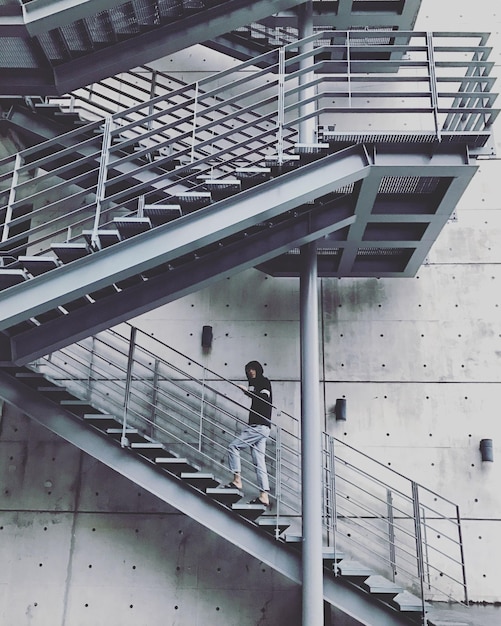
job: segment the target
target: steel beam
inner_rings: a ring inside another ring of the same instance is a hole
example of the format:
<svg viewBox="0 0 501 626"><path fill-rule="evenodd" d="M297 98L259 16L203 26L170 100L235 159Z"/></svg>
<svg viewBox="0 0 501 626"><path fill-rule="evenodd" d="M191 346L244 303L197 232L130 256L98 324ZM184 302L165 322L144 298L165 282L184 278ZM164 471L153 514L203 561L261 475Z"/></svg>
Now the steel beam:
<svg viewBox="0 0 501 626"><path fill-rule="evenodd" d="M322 462L321 415L319 397L320 376L319 372L318 291L317 257L315 241L301 248L302 269L300 280L300 334L301 356L301 443L302 459L301 474L303 546L302 565L303 582L302 625L323 624L323 611L322 570L323 566L322 549Z"/></svg>

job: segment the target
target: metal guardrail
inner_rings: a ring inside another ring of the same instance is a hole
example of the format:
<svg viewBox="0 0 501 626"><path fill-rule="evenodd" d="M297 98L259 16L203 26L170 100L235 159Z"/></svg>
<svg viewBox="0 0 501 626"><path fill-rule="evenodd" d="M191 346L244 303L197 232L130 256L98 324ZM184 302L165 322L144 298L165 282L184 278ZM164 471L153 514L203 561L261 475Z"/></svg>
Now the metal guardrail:
<svg viewBox="0 0 501 626"><path fill-rule="evenodd" d="M123 422L122 445L127 445L126 430L134 428L225 482L229 472L226 461L228 444L247 420L248 406L236 381L227 380L206 367L129 324L124 325L60 350L32 365L35 369L98 409L111 414ZM323 511L324 545L332 547L346 558L355 558L418 596L424 604L427 599L468 602L460 517L457 505L332 436L323 434ZM275 405L272 434L266 451L276 518L286 517L300 529L301 511L301 452L299 420ZM250 457L243 454L243 474L246 489L258 490Z"/></svg>
<svg viewBox="0 0 501 626"><path fill-rule="evenodd" d="M131 89L137 104L109 115L105 125L94 108L95 121L0 160L0 212L6 214L0 250L12 254L51 255L51 243L82 240L82 232L110 226L115 216L136 213L141 199L148 204L177 202L178 194L206 191L205 181L233 176L236 169L282 163L297 155L300 126L313 121L320 140L351 143L376 141L409 142L457 142L478 149L487 141L497 114L487 39L486 33L442 33L378 31L376 36L366 31L324 31L309 38L280 48L189 85L182 85L144 101ZM89 109L89 98L72 98L73 110ZM101 94L108 103L118 96L112 87L108 93ZM307 45L310 50L297 54ZM267 67L256 67L257 60Z"/></svg>

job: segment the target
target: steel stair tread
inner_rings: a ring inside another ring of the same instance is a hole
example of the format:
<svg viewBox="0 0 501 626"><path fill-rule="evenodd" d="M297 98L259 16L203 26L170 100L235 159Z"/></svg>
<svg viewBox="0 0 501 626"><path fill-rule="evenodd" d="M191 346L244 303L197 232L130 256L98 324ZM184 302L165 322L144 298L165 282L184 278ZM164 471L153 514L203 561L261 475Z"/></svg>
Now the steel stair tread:
<svg viewBox="0 0 501 626"><path fill-rule="evenodd" d="M331 546L324 546L322 550L322 556L324 561L341 561L345 557L344 553L340 550L338 550Z"/></svg>
<svg viewBox="0 0 501 626"><path fill-rule="evenodd" d="M396 595L403 592L404 588L401 586L396 584L382 576L378 575L371 575L362 583L361 587L373 594L391 594Z"/></svg>
<svg viewBox="0 0 501 626"><path fill-rule="evenodd" d="M278 518L278 520L276 516L266 516L258 519L257 522L258 526L267 532L274 534L276 536L280 535L290 526L290 522L285 519Z"/></svg>
<svg viewBox="0 0 501 626"><path fill-rule="evenodd" d="M204 472L182 472L180 478L185 481L199 490L204 491L209 488L215 488L219 486L220 482L215 478L213 474Z"/></svg>
<svg viewBox="0 0 501 626"><path fill-rule="evenodd" d="M374 570L357 561L353 560L342 560L337 566L339 574L346 577L351 577L358 578L362 577L366 578L374 574Z"/></svg>
<svg viewBox="0 0 501 626"><path fill-rule="evenodd" d="M96 236L99 243L99 247L103 249L120 242L122 240L118 229L97 229ZM89 230L81 231L89 246L92 244L93 231Z"/></svg>
<svg viewBox="0 0 501 626"><path fill-rule="evenodd" d="M166 204L164 205L145 205L143 212L144 216L148 218L153 226L157 226L165 224L182 216L181 206L178 204Z"/></svg>
<svg viewBox="0 0 501 626"><path fill-rule="evenodd" d="M55 243L51 244L51 248L63 264L67 264L91 254L91 252L86 242L81 243L77 242L68 242L66 243Z"/></svg>
<svg viewBox="0 0 501 626"><path fill-rule="evenodd" d="M8 288L22 283L28 279L28 277L24 269L0 268L0 290L6 289Z"/></svg>
<svg viewBox="0 0 501 626"><path fill-rule="evenodd" d="M245 503L236 502L231 505L232 511L240 515L245 518L253 521L263 514L266 509L264 505L257 504Z"/></svg>
<svg viewBox="0 0 501 626"><path fill-rule="evenodd" d="M242 491L235 489L230 489L222 487L208 487L205 493L209 496L218 501L228 506L232 505L241 499L243 495Z"/></svg>
<svg viewBox="0 0 501 626"><path fill-rule="evenodd" d="M115 217L113 221L117 228L122 238L127 238L146 232L152 228L152 224L150 219L145 217Z"/></svg>
<svg viewBox="0 0 501 626"><path fill-rule="evenodd" d="M106 428L106 433L112 437L120 439L124 435L129 443L137 443L146 442L145 436L141 433L135 428L125 428L125 432L122 426L116 427Z"/></svg>
<svg viewBox="0 0 501 626"><path fill-rule="evenodd" d="M83 415L90 412L90 411L94 410L94 407L86 401L74 398L70 399L64 399L60 400L59 404L64 408L78 415Z"/></svg>
<svg viewBox="0 0 501 626"><path fill-rule="evenodd" d="M390 606L391 605L395 607L401 612L406 612L413 613L421 612L423 608L422 600L418 597L407 591L403 591L395 596L390 602Z"/></svg>
<svg viewBox="0 0 501 626"><path fill-rule="evenodd" d="M466 622L462 620L458 620L453 618L436 618L428 616L428 626L472 626L471 622Z"/></svg>
<svg viewBox="0 0 501 626"><path fill-rule="evenodd" d="M64 387L62 387L55 385L43 385L38 387L35 389L47 397L54 396L58 402L63 399L71 399L75 397Z"/></svg>
<svg viewBox="0 0 501 626"><path fill-rule="evenodd" d="M100 429L104 431L109 428L121 428L122 426L115 416L110 414L100 413L93 413L89 412L84 414L83 417L84 421L85 421Z"/></svg>
<svg viewBox="0 0 501 626"><path fill-rule="evenodd" d="M28 272L34 276L37 276L53 269L54 269L60 266L56 258L49 256L19 256L18 260Z"/></svg>
<svg viewBox="0 0 501 626"><path fill-rule="evenodd" d="M170 457L165 456L161 457L157 457L154 459L156 465L177 474L181 474L183 472L192 472L197 470L197 466L189 462L187 458L179 457Z"/></svg>
<svg viewBox="0 0 501 626"><path fill-rule="evenodd" d="M136 443L132 442L129 448L138 452L138 453L147 458L154 461L155 458L160 454L168 455L169 454L164 445L156 442L146 442Z"/></svg>

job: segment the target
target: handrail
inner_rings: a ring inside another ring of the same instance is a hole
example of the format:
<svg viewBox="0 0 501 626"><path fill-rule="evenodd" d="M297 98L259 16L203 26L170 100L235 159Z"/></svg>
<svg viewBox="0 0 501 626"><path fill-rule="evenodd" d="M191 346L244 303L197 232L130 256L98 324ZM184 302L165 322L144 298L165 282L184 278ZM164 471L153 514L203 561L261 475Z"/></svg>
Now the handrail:
<svg viewBox="0 0 501 626"><path fill-rule="evenodd" d="M189 85L174 80L166 86L163 78L156 83L157 93L151 100L142 87L129 95L134 105L112 113L111 144L108 148L102 119L111 113L106 105L89 124L19 152L18 166L14 155L0 160L0 183L13 191L0 212L10 206L3 234L9 236L0 246L14 256L27 252L39 255L53 255L50 244L56 241L83 241L82 231L109 227L116 215L136 214L141 197L146 204L176 204L179 193L205 190L204 181L233 176L236 167L265 166L280 154L286 159L294 155L300 123L314 115L320 140L357 142L371 136L424 137L429 141L451 141L458 137L476 147L487 139L498 112L493 106L491 67L485 33L474 34L377 31L377 39L368 31L322 31L308 38L316 44L311 51L296 55L297 41ZM102 97L113 100L131 83L125 76L123 90L117 92L112 80L103 87ZM314 85L313 112L304 112L301 91ZM79 111L88 106L88 93L80 101L77 92L71 95L70 109ZM304 72L297 60L311 54L307 85L298 80ZM32 211L16 212L27 205L34 207ZM282 59L283 73L278 72L279 55ZM39 175L44 181L43 190L37 184ZM389 115L392 130L388 131Z"/></svg>
<svg viewBox="0 0 501 626"><path fill-rule="evenodd" d="M234 435L247 421L248 405L240 403L241 393L236 381L229 380L174 348L130 324L123 324L37 361L32 367L98 409L115 415L123 425L122 445L127 445L127 428L134 428L218 477L224 477L229 471L226 464L227 447ZM468 601L461 531L461 522L457 505L337 438L324 432L323 457L323 512L324 544L333 548L337 554L361 559L379 573L408 589L423 600L444 600ZM276 523L284 516L293 524L300 524L301 508L301 461L300 428L298 420L276 404L274 422L266 457L275 504ZM250 459L243 455L243 474L247 488L258 489Z"/></svg>

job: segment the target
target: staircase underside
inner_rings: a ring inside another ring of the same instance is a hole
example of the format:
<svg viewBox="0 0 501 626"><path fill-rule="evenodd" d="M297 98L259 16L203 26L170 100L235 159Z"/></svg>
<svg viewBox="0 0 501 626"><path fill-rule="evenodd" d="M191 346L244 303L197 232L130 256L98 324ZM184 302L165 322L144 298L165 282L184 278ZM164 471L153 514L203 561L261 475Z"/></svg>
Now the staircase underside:
<svg viewBox="0 0 501 626"><path fill-rule="evenodd" d="M32 0L22 4L0 4L0 37L3 43L0 58L0 95L61 95L140 65L153 61L198 43L214 39L237 28L268 18L269 24L289 28L297 22L293 9L301 0L218 0L131 0L125 3L121 0L86 0ZM316 23L339 29L389 28L411 29L422 0L408 0L380 2L366 2L359 0L324 1L314 2Z"/></svg>
<svg viewBox="0 0 501 626"><path fill-rule="evenodd" d="M474 173L477 166L468 165L462 149L432 150L420 148L405 152L379 149L370 156L362 145L345 149L182 217L3 290L0 317L1 345L0 363L25 363L123 321L127 320L256 265L271 274L297 277L300 270L299 247L317 240L320 275L336 277L407 277L415 275Z"/></svg>
<svg viewBox="0 0 501 626"><path fill-rule="evenodd" d="M244 25L268 16L271 3L267 0L154 0L133 0L125 3L121 0L88 0L84 2L77 0L32 0L22 5L0 5L0 35L3 50L0 56L0 95L60 95L162 57ZM299 5L301 0L273 0L273 12Z"/></svg>
<svg viewBox="0 0 501 626"><path fill-rule="evenodd" d="M122 448L116 443L84 424L82 420L36 391L19 382L15 377L15 371L0 370L0 397L49 430L121 474L154 495L246 552L296 583L301 584L301 554L296 545L277 540L267 532L232 513L231 509L208 497L200 491L191 488L178 477L159 471L157 467ZM324 599L362 626L401 626L408 623L406 616L392 611L370 598L366 598L340 578L326 572L324 576Z"/></svg>

